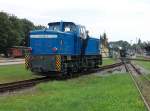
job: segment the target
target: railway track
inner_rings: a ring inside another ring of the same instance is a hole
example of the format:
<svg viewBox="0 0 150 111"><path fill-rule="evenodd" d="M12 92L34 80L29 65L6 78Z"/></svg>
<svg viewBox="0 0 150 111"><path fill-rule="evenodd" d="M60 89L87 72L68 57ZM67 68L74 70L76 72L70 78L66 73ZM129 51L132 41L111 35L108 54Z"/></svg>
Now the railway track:
<svg viewBox="0 0 150 111"><path fill-rule="evenodd" d="M37 84L41 83L42 82L46 82L50 80L50 78L46 77L40 77L42 78L38 78L26 80L14 82L8 83L0 84L0 93L9 92L15 91L27 88L35 86Z"/></svg>
<svg viewBox="0 0 150 111"><path fill-rule="evenodd" d="M38 78L26 80L14 82L8 83L0 84L0 93L11 92L16 91L27 88L32 87L40 83L49 81L53 78L47 77L40 77L42 78ZM123 62L121 62L119 63L112 64L110 65L102 66L93 71L89 71L83 73L88 74L95 72L104 71L102 70L110 69L123 65Z"/></svg>
<svg viewBox="0 0 150 111"><path fill-rule="evenodd" d="M135 61L141 61L150 62L150 58L141 59L133 58L127 58L125 59L132 61L130 60ZM123 58L118 58L121 59Z"/></svg>
<svg viewBox="0 0 150 111"><path fill-rule="evenodd" d="M129 72L130 75L139 93L142 99L143 100L146 107L148 111L150 111L150 109L148 101L150 102L150 101L147 97L146 95L143 95L142 90L140 87L140 83L142 82L139 83L136 76L141 75L139 76L143 75L141 72L134 64L130 63L126 64L125 62L124 66L125 64L125 68L127 72ZM150 81L149 82L150 84Z"/></svg>
<svg viewBox="0 0 150 111"><path fill-rule="evenodd" d="M96 70L100 71L105 70L107 69L110 69L121 66L122 65L124 65L124 62L121 62L117 63L109 65L98 67L100 68Z"/></svg>

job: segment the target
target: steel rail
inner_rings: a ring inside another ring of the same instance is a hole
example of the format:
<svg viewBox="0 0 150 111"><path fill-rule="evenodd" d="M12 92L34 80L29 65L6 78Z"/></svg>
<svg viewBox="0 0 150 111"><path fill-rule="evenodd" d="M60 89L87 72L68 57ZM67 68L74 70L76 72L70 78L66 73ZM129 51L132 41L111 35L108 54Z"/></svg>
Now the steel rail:
<svg viewBox="0 0 150 111"><path fill-rule="evenodd" d="M136 68L136 66L131 63L130 64L134 70L135 70L137 74L141 75L142 74L140 70Z"/></svg>
<svg viewBox="0 0 150 111"><path fill-rule="evenodd" d="M139 87L137 82L136 81L136 80L133 75L132 72L132 71L126 63L125 66L126 67L128 71L126 72L129 72L130 76L132 79L134 83L134 84L138 91L142 100L144 101L144 105L145 105L148 111L150 111L150 108L143 95ZM131 65L132 68L136 71L138 71L134 68L136 67L132 64L130 62L129 65ZM139 74L139 70L138 72L135 73ZM142 73L141 72L141 74L142 74Z"/></svg>
<svg viewBox="0 0 150 111"><path fill-rule="evenodd" d="M120 66L124 64L123 62L119 62L119 63L112 64L99 67L98 70L100 71L113 68Z"/></svg>
<svg viewBox="0 0 150 111"><path fill-rule="evenodd" d="M140 61L150 62L150 59L138 59L130 58L126 58L127 60Z"/></svg>
<svg viewBox="0 0 150 111"><path fill-rule="evenodd" d="M42 78L38 78L26 80L14 82L8 83L0 84L0 93L9 92L10 92L22 89L29 87L35 86L37 84L43 82L49 81L51 79L47 77L40 77Z"/></svg>
<svg viewBox="0 0 150 111"><path fill-rule="evenodd" d="M134 66L131 62L132 67L136 70L137 70L139 75L142 75L147 81L148 79L149 84L150 83L150 79L143 73L140 72L139 69L136 68L135 65Z"/></svg>
<svg viewBox="0 0 150 111"><path fill-rule="evenodd" d="M9 92L15 91L18 90L27 88L32 87L39 83L48 81L52 79L53 78L47 77L40 77L42 78L38 78L26 80L13 82L8 83L0 84L0 93ZM103 71L104 70L113 68L123 65L123 62L119 62L119 63L112 64L110 65L102 66L98 68L95 70L94 71L95 72L99 71ZM88 74L93 73L93 71L92 71L88 71L84 72L84 74Z"/></svg>

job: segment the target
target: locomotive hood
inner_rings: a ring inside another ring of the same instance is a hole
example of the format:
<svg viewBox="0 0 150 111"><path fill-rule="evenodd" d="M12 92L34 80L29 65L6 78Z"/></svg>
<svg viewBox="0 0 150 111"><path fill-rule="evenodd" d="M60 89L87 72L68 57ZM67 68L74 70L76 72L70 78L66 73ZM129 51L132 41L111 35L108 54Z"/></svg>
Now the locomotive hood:
<svg viewBox="0 0 150 111"><path fill-rule="evenodd" d="M55 54L66 53L70 51L70 46L70 44L66 45L69 47L69 48L68 48L65 47L66 41L68 39L74 40L73 38L75 37L73 32L64 32L49 30L39 30L35 31L31 31L29 36L30 38L30 47L32 48L32 52L30 52L34 55L45 54Z"/></svg>
<svg viewBox="0 0 150 111"><path fill-rule="evenodd" d="M68 33L65 32L57 31L45 29L46 30L41 30L31 31L30 34L30 38L55 38L59 36L57 35L64 35L65 34L74 35L74 33L72 32L66 32ZM42 35L43 35L43 36L42 37ZM47 35L47 36L46 37L46 35ZM50 36L51 35L53 36Z"/></svg>

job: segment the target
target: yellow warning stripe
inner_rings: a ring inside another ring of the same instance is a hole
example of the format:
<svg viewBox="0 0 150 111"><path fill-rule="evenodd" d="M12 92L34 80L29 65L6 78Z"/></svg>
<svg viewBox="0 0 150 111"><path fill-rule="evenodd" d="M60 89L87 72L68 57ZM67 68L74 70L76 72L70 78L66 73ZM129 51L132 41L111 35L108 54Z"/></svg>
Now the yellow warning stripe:
<svg viewBox="0 0 150 111"><path fill-rule="evenodd" d="M60 55L56 55L56 69L57 71L61 71L61 56Z"/></svg>
<svg viewBox="0 0 150 111"><path fill-rule="evenodd" d="M29 55L25 55L25 68L28 69L29 69Z"/></svg>

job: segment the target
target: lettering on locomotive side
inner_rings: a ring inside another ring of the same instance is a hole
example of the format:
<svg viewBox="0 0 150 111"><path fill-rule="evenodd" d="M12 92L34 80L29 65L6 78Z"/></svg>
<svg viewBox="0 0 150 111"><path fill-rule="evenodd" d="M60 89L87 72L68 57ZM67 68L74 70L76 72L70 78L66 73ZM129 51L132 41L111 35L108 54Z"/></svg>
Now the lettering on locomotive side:
<svg viewBox="0 0 150 111"><path fill-rule="evenodd" d="M57 38L59 36L57 35L30 35L30 38Z"/></svg>

